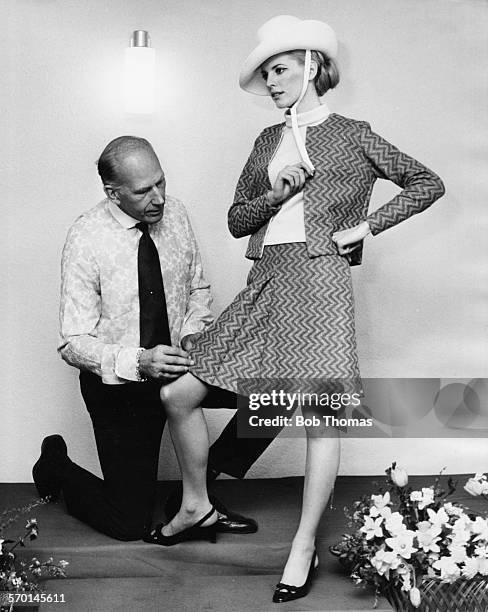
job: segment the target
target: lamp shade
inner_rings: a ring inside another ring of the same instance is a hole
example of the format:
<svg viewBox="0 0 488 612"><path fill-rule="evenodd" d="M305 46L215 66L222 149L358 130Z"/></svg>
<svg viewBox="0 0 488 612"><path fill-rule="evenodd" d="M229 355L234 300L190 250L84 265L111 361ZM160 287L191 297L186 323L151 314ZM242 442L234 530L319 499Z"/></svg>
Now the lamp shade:
<svg viewBox="0 0 488 612"><path fill-rule="evenodd" d="M150 46L150 40L148 32L141 30L137 30L133 32L131 39L131 46L126 49L125 54L125 112L133 114L149 114L154 111L155 97L155 49Z"/></svg>

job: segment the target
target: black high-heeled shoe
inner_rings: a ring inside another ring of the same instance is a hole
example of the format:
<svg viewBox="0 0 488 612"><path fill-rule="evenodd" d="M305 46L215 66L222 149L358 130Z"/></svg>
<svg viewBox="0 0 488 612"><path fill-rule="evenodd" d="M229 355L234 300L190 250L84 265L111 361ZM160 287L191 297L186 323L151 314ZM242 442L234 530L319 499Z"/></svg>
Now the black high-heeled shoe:
<svg viewBox="0 0 488 612"><path fill-rule="evenodd" d="M314 549L307 577L305 582L303 585L299 586L288 585L280 582L276 586L272 601L275 603L283 603L304 597L309 593L311 586L313 575L318 566L318 559L316 551Z"/></svg>
<svg viewBox="0 0 488 612"><path fill-rule="evenodd" d="M185 541L205 539L213 543L216 543L217 526L216 522L207 526L202 526L212 515L217 510L212 506L211 510L195 524L181 531L169 536L165 536L162 532L163 523L158 524L154 529L144 536L143 541L166 546L171 546Z"/></svg>

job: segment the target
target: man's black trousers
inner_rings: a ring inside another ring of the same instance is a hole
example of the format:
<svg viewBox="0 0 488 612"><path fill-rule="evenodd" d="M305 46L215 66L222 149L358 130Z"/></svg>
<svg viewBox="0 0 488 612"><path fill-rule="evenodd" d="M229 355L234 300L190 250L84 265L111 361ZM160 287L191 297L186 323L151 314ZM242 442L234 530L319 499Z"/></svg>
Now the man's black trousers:
<svg viewBox="0 0 488 612"><path fill-rule="evenodd" d="M70 461L66 469L63 484L63 493L69 513L101 532L120 540L137 540L142 538L145 530L151 526L156 488L160 445L166 419L159 395L161 385L152 382L117 385L106 385L94 374L83 371L80 375L81 392L92 421L103 480ZM242 478L250 467L267 447L272 439L237 438L237 419L235 415L211 448L209 454L209 466L216 471ZM213 388L203 404L210 407L232 407L236 405L235 395Z"/></svg>

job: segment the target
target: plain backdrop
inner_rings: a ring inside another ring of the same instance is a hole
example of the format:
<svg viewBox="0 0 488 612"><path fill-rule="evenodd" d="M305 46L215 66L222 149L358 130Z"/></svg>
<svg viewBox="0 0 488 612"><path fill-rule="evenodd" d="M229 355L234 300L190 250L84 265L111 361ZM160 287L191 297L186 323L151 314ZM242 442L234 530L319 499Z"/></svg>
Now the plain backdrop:
<svg viewBox="0 0 488 612"><path fill-rule="evenodd" d="M250 264L243 256L247 240L235 241L226 230L226 215L238 176L260 129L282 119L270 100L243 93L236 84L240 65L255 44L256 29L266 20L280 13L325 20L338 32L341 85L325 97L333 111L370 122L374 130L436 171L445 180L447 195L427 212L366 242L363 266L353 270L357 312L357 332L362 374L368 377L433 377L470 379L487 376L486 323L486 276L488 257L486 236L487 50L488 3L480 0L205 0L0 0L1 160L2 341L0 355L1 390L0 471L1 481L29 481L42 437L57 431L65 436L73 459L99 474L99 468L90 421L80 396L76 371L62 362L56 353L60 254L68 227L80 213L96 204L103 196L94 163L107 141L124 133L147 137L153 144L165 169L169 193L182 199L188 208L213 290L215 314L243 287ZM488 447L485 440L344 440L341 474L379 474L395 459L412 473L476 471L487 467ZM157 103L154 115L136 118L125 115L122 95L124 50L134 29L148 29L157 53ZM250 477L279 476L303 473L304 440L278 439L253 467ZM174 455L166 431L160 463L160 478L178 477ZM377 207L398 191L395 186L381 181L374 190L372 207ZM207 413L213 438L224 425L230 411Z"/></svg>

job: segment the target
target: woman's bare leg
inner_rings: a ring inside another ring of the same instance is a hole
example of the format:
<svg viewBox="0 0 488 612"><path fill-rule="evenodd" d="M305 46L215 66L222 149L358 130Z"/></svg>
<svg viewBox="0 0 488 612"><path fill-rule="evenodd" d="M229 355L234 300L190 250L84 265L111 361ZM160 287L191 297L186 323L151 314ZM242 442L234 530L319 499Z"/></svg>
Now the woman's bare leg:
<svg viewBox="0 0 488 612"><path fill-rule="evenodd" d="M319 523L332 491L339 467L340 451L340 440L338 431L332 427L325 430L321 428L306 427L307 448L302 509L299 525L293 540L291 548L281 581L286 584L300 587L306 580L315 546L315 537Z"/></svg>
<svg viewBox="0 0 488 612"><path fill-rule="evenodd" d="M206 483L206 473L209 443L207 425L200 404L207 394L208 390L207 386L189 372L169 385L163 386L161 390L161 399L166 412L170 431L182 477L183 489L182 505L179 511L171 521L163 529L163 535L172 535L194 524L210 510L211 505L208 498ZM217 512L204 524L209 525L217 520Z"/></svg>

